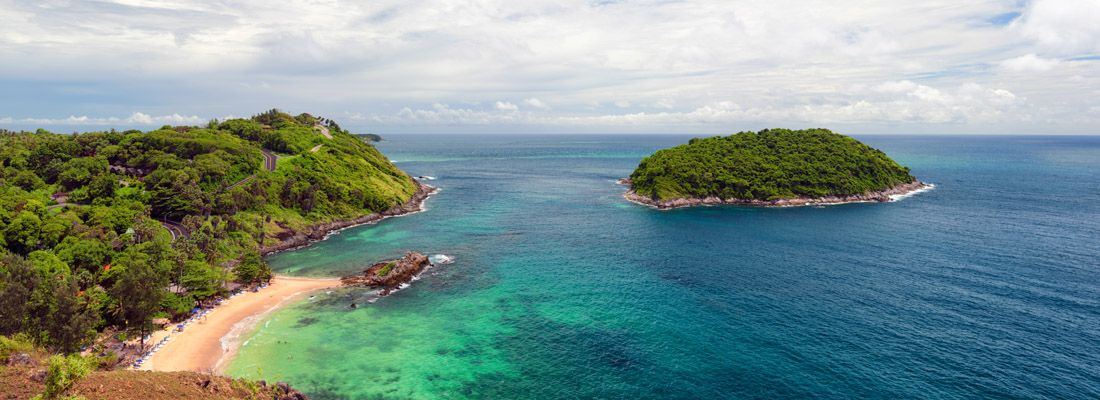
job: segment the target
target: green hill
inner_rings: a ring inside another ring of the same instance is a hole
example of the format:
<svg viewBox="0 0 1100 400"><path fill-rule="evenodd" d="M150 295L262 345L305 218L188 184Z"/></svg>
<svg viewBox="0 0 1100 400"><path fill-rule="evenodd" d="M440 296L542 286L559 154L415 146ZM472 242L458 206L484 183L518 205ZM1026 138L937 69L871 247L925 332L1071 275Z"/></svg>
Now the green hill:
<svg viewBox="0 0 1100 400"><path fill-rule="evenodd" d="M0 335L21 333L56 351L69 352L88 344L97 331L116 328L136 333L147 330L152 316L181 316L199 302L224 293L226 281L249 283L263 281L271 274L261 257L259 248L276 244L298 230L380 212L409 201L417 190L417 183L387 160L377 149L328 120L302 114L295 116L273 110L249 118L210 122L204 126L167 126L148 132L134 130L64 134L0 131Z"/></svg>
<svg viewBox="0 0 1100 400"><path fill-rule="evenodd" d="M772 129L758 132L743 132L728 136L693 139L687 144L659 151L643 159L630 177L632 190L640 196L657 201L673 199L714 197L728 199L771 201L784 199L855 195L884 190L916 181L907 168L898 164L881 151L870 147L852 138L823 129L794 130Z"/></svg>

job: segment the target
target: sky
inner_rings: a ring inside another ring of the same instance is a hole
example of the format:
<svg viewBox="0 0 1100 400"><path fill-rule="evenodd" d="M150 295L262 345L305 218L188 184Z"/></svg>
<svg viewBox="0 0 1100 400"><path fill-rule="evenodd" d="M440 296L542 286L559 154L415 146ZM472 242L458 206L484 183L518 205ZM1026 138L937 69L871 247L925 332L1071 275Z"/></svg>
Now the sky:
<svg viewBox="0 0 1100 400"><path fill-rule="evenodd" d="M247 1L118 0L108 1L0 0L0 126L8 129L95 130L203 124L211 119L247 116L272 108L324 116L360 133L664 133L719 134L773 127L823 127L850 134L1100 134L1100 0L923 0L739 1L599 0Z"/></svg>

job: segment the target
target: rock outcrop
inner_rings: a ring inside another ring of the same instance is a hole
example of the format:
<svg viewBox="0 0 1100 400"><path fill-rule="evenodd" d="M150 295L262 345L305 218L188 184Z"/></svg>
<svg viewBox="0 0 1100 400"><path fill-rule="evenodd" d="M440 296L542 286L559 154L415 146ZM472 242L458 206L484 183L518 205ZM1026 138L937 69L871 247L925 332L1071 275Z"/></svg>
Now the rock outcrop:
<svg viewBox="0 0 1100 400"><path fill-rule="evenodd" d="M884 190L860 194L817 197L803 197L768 200L744 199L724 199L714 196L702 198L680 198L657 200L641 195L632 190L627 191L624 196L627 200L661 209L666 209L706 205L736 205L770 207L781 207L868 202L888 202L895 196L904 195L930 187L929 185L918 180L899 185ZM624 185L631 185L630 179L621 179L617 182Z"/></svg>
<svg viewBox="0 0 1100 400"><path fill-rule="evenodd" d="M432 265L427 256L416 252L410 252L399 259L380 262L372 265L360 274L348 276L341 278L343 284L349 286L363 286L382 289L381 295L385 296L402 285L411 281L427 267Z"/></svg>

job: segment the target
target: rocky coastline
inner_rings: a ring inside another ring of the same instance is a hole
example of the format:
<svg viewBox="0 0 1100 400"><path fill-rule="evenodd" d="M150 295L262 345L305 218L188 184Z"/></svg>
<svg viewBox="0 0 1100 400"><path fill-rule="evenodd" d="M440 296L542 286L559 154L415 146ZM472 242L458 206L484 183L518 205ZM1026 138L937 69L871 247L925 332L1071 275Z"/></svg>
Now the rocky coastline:
<svg viewBox="0 0 1100 400"><path fill-rule="evenodd" d="M326 223L312 225L301 231L287 231L280 235L278 243L261 247L260 250L261 256L299 248L307 246L313 243L324 239L334 232L361 225L375 223L386 218L421 212L424 201L432 194L437 191L437 188L423 184L418 181L414 181L417 186L417 190L409 200L402 204L380 212L366 215L351 219L338 220Z"/></svg>
<svg viewBox="0 0 1100 400"><path fill-rule="evenodd" d="M385 296L397 289L402 285L410 282L426 268L432 265L428 257L423 254L415 252L409 252L400 259L384 261L372 265L359 274L342 277L341 282L346 286L363 286L382 289L381 296Z"/></svg>
<svg viewBox="0 0 1100 400"><path fill-rule="evenodd" d="M631 188L622 196L630 201L664 210L685 207L713 205L736 205L762 207L785 207L839 204L865 202L890 202L894 196L902 196L931 187L931 185L917 180L878 191L860 194L817 197L803 197L769 200L745 199L723 199L716 196L710 196L703 198L680 198L661 200L657 200L638 194ZM618 183L629 187L632 182L628 179L619 179Z"/></svg>

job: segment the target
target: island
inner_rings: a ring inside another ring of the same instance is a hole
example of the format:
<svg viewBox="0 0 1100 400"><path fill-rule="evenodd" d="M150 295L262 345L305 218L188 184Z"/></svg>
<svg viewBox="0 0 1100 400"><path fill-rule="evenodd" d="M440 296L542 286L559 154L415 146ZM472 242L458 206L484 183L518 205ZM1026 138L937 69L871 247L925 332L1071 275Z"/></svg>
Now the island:
<svg viewBox="0 0 1100 400"><path fill-rule="evenodd" d="M768 129L757 132L746 131L731 135L692 139L686 144L659 151L643 159L630 177L619 182L630 186L624 197L631 201L661 209L693 206L726 204L760 206L789 206L859 202L885 202L895 197L924 189L929 186L911 175L909 168L900 165L884 153L853 138L824 129L791 130L787 129Z"/></svg>

